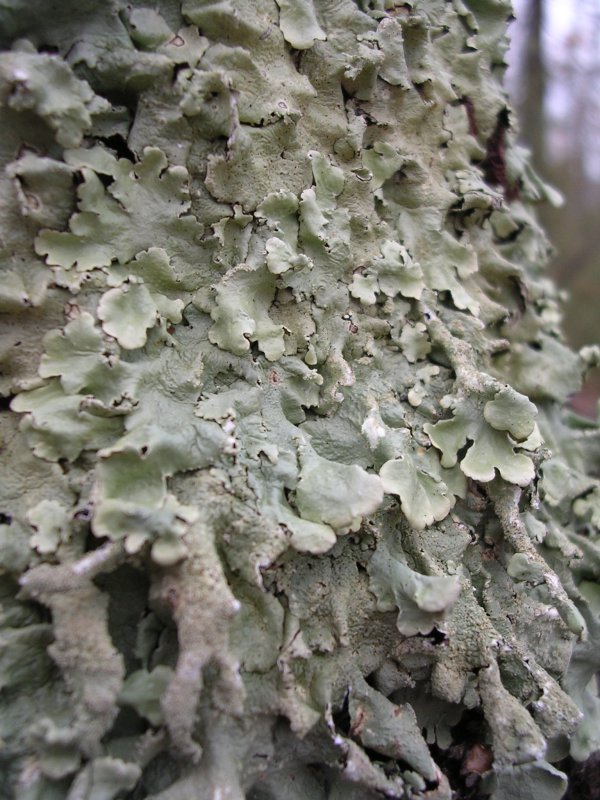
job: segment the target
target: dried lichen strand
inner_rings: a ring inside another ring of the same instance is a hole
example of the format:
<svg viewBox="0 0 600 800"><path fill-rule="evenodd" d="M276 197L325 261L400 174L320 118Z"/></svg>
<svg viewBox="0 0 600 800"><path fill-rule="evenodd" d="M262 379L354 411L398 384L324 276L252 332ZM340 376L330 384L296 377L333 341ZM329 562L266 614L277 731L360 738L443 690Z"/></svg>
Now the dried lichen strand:
<svg viewBox="0 0 600 800"><path fill-rule="evenodd" d="M74 706L73 720L67 726L70 730L67 737L85 758L96 756L102 752L101 740L110 728L118 712L117 697L122 687L125 670L122 655L113 645L107 623L107 609L109 598L92 583L92 577L102 569L113 569L123 558L122 550L114 545L108 545L79 560L55 566L42 564L28 571L22 578L21 583L27 596L44 603L51 611L54 639L47 651L61 671L68 692L72 695Z"/></svg>
<svg viewBox="0 0 600 800"><path fill-rule="evenodd" d="M497 515L503 527L504 536L515 552L508 565L509 575L511 570L511 564L515 562L520 554L526 557L519 563L519 575L525 577L529 574L537 578L542 577L554 604L570 631L583 641L587 640L587 628L584 618L562 586L559 578L535 548L522 520L519 508L522 491L517 487L499 483L491 483L488 489Z"/></svg>
<svg viewBox="0 0 600 800"><path fill-rule="evenodd" d="M244 692L239 673L239 667L228 651L228 623L239 609L239 603L231 593L215 548L214 533L209 526L196 522L184 536L188 554L186 559L156 580L152 589L153 601L166 607L176 624L179 650L175 672L161 701L166 724L175 751L179 757L198 761L202 751L194 741L198 700L203 687L203 670L211 665L218 668L219 676L214 689L215 702L222 707L224 712L235 716L243 714Z"/></svg>

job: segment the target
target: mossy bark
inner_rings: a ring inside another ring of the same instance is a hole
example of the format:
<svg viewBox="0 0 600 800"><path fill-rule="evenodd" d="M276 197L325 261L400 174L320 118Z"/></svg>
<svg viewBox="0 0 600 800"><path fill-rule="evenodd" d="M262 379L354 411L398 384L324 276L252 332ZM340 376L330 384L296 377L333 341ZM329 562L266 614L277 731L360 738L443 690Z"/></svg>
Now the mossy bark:
<svg viewBox="0 0 600 800"><path fill-rule="evenodd" d="M482 796L559 799L567 783L555 764L568 756L581 760L598 746L599 703L592 681L598 662L600 484L591 474L600 454L599 430L562 409L597 352L572 353L562 342L557 292L544 273L549 247L534 218L533 204L552 197L514 143L513 119L501 84L510 4L504 0L416 0L404 3L339 0L161 0L155 4L15 2L0 8L4 52L0 54L2 243L2 466L0 531L3 611L0 646L2 770L7 796L28 800L168 800L421 799Z"/></svg>

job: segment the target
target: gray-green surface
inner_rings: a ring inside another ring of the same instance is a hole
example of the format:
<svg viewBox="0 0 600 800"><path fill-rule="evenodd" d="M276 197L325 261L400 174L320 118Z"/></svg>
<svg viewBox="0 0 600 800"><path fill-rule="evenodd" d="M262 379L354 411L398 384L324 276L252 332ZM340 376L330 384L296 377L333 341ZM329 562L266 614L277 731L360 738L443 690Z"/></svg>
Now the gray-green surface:
<svg viewBox="0 0 600 800"><path fill-rule="evenodd" d="M446 754L476 744L487 754L481 790L502 798L560 798L566 778L551 765L570 753L581 760L600 745L600 707L593 679L600 660L600 483L592 475L600 456L599 431L560 410L597 351L572 352L562 343L556 290L544 274L548 246L531 206L553 196L531 171L514 138L501 80L510 3L500 0L362 0L160 0L154 4L1 0L0 159L2 417L0 712L2 791L21 800L299 800L450 799Z"/></svg>

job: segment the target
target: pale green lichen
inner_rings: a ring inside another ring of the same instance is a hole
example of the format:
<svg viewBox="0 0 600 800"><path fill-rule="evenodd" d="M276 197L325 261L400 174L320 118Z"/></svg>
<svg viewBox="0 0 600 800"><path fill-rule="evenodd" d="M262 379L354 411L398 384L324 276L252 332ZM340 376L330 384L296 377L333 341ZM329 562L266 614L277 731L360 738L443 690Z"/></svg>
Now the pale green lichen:
<svg viewBox="0 0 600 800"><path fill-rule="evenodd" d="M292 2L292 0L276 0L280 10L279 25L286 41L293 47L299 50L309 49L316 40L326 40L326 34L319 25L313 6L312 0L300 0L300 2Z"/></svg>
<svg viewBox="0 0 600 800"><path fill-rule="evenodd" d="M483 482L488 482L494 479L497 470L506 481L522 486L528 485L534 478L534 467L531 458L524 454L515 452L515 445L504 431L513 425L510 418L489 410L486 418L486 410L497 408L495 399L488 401L483 408L476 398L461 401L455 406L453 419L440 421L434 425L427 423L423 427L433 443L442 453L441 465L447 468L454 467L459 458L459 451L467 450L460 461L460 467L467 477ZM489 424L489 416L495 421L495 425ZM504 429L497 430L499 425L506 425ZM531 421L531 432L533 428L533 421ZM518 427L518 419L514 422Z"/></svg>
<svg viewBox="0 0 600 800"><path fill-rule="evenodd" d="M107 100L95 94L87 82L76 77L67 63L60 57L36 52L34 48L11 53L3 52L0 58L0 78L4 91L3 105L17 112L31 111L47 123L55 131L57 142L64 147L79 146L84 134L92 128L92 114L107 110L110 106Z"/></svg>
<svg viewBox="0 0 600 800"><path fill-rule="evenodd" d="M303 448L301 452L301 466L295 500L301 516L313 521L326 523L337 529L358 529L364 518L374 513L383 501L383 486L379 479L356 465L345 465L329 461Z"/></svg>
<svg viewBox="0 0 600 800"><path fill-rule="evenodd" d="M557 293L542 271L548 248L530 204L554 196L533 173L512 132L500 76L510 3L425 0L403 3L314 0L161 0L150 7L137 3L24 4L19 0L1 8L0 113L4 135L0 181L1 434L4 457L0 466L0 707L0 780L9 798L180 800L187 797L447 800L465 786L449 759L473 741L490 757L477 791L495 798L560 798L566 777L553 766L569 754L581 761L599 746L600 701L594 681L599 662L600 488L593 474L600 452L598 427L566 415L560 407L598 357L590 348L575 355L562 343Z"/></svg>
<svg viewBox="0 0 600 800"><path fill-rule="evenodd" d="M420 467L416 459L412 459L407 455L400 455L399 457L388 461L382 466L380 473L385 493L395 494L400 497L403 512L411 524L416 528L421 530L437 521L444 519L454 505L454 499L443 481L425 467Z"/></svg>
<svg viewBox="0 0 600 800"><path fill-rule="evenodd" d="M43 555L56 552L60 544L68 540L70 534L69 515L66 508L56 501L52 500L43 500L28 511L27 518L35 532L30 539L30 546L39 553Z"/></svg>

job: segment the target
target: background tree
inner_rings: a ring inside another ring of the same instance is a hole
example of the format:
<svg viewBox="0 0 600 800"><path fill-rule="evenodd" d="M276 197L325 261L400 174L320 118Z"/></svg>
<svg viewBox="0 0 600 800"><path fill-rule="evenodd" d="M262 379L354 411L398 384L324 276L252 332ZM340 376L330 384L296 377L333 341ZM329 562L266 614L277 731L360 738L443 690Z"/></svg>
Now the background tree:
<svg viewBox="0 0 600 800"><path fill-rule="evenodd" d="M549 194L514 141L502 81L509 3L499 0L409 2L164 0L154 4L13 2L0 5L3 52L0 59L3 311L2 510L2 786L18 800L139 798L237 800L494 797L559 799L567 776L554 766L570 754L581 761L598 746L598 539L600 483L589 475L600 448L597 428L560 410L597 352L572 353L561 340L556 291L543 270L549 248L531 207Z"/></svg>
<svg viewBox="0 0 600 800"><path fill-rule="evenodd" d="M560 286L567 290L565 309L565 330L572 345L581 346L598 340L598 329L595 309L599 300L600 238L597 233L596 212L600 198L600 157L599 142L600 110L597 76L600 70L600 7L596 1L558 3L541 0L520 0L515 8L517 18L511 29L513 41L508 87L517 107L521 137L533 152L534 164L561 192L565 199L564 205L542 207L540 217L557 251L549 267ZM574 400L575 406L595 418L600 388L600 374L594 369L584 390Z"/></svg>

